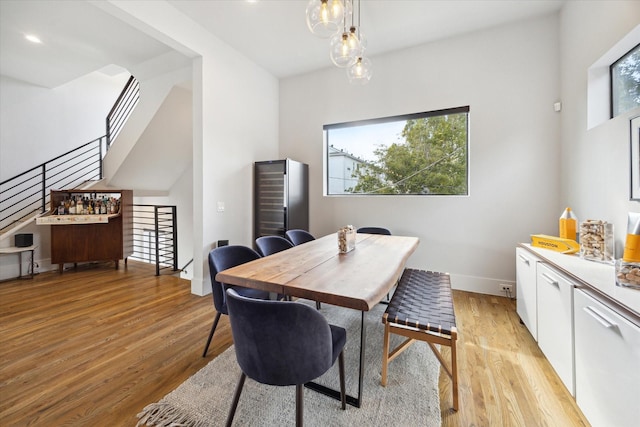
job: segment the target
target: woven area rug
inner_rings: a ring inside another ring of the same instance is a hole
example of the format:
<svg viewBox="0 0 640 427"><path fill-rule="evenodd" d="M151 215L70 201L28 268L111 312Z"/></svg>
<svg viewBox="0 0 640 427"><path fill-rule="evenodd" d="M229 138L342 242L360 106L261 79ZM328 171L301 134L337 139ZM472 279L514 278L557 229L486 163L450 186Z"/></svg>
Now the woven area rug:
<svg viewBox="0 0 640 427"><path fill-rule="evenodd" d="M378 304L372 311L365 313L366 333L365 371L363 385L363 401L360 409L349 405L345 411L341 410L339 401L305 388L304 397L304 421L306 426L381 426L392 425L415 426L441 426L441 420L438 389L439 363L425 342L416 342L389 365L387 387L380 385L382 358L383 336L384 329L380 319L386 306ZM158 402L148 405L138 416L138 426L191 427L223 426L226 420L240 372L232 346ZM262 385L247 377L234 420L233 426L282 426L295 424L295 387L279 387ZM357 311L323 304L321 311L331 323L344 327L347 331L347 343L345 349L345 369L347 394L357 396L361 313ZM335 366L316 382L339 390L337 362ZM397 345L403 338L392 335L392 345Z"/></svg>

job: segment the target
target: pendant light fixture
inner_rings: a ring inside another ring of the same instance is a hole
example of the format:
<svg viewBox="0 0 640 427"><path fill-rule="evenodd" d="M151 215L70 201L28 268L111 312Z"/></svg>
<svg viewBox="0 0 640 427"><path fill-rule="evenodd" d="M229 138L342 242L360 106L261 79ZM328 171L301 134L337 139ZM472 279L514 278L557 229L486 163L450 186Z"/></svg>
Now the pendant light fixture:
<svg viewBox="0 0 640 427"><path fill-rule="evenodd" d="M350 83L364 85L370 81L372 74L372 64L370 60L364 57L364 51L366 47L366 39L361 31L360 20L360 0L358 0L357 15L357 24L356 26L354 0L310 0L307 7L306 14L307 25L312 33L320 37L331 37L330 44L330 58L335 65L342 68L347 68L347 75Z"/></svg>
<svg viewBox="0 0 640 427"><path fill-rule="evenodd" d="M343 0L310 0L306 9L306 19L307 25L312 34L322 38L328 38L337 33L342 27L344 20L344 5Z"/></svg>
<svg viewBox="0 0 640 427"><path fill-rule="evenodd" d="M371 61L367 58L363 57L358 57L354 64L350 65L347 70L347 75L348 79L351 84L359 85L363 85L367 84L370 80L372 76L372 65Z"/></svg>
<svg viewBox="0 0 640 427"><path fill-rule="evenodd" d="M345 11L343 27L343 31L333 36L330 41L330 58L335 65L342 68L346 67L354 63L358 57L362 55L362 50L361 45L358 39L352 36L356 30L354 26L352 9L352 0L345 0L344 7L345 7ZM350 16L351 23L350 30L347 30L347 22Z"/></svg>
<svg viewBox="0 0 640 427"><path fill-rule="evenodd" d="M359 46L359 54L354 62L347 67L347 76L350 83L356 85L366 85L370 80L372 76L372 62L367 58L363 56L366 45L365 40L361 32L360 18L361 14L361 7L360 0L358 0L358 24L356 28L354 24L350 29L350 33L348 41L354 45Z"/></svg>

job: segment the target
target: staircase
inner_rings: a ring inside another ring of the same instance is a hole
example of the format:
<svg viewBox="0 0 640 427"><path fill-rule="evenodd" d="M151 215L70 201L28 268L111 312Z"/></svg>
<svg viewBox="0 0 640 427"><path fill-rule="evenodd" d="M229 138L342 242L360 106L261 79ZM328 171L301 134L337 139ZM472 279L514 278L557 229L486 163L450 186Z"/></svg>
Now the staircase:
<svg viewBox="0 0 640 427"><path fill-rule="evenodd" d="M127 168L123 168L129 152L135 152L136 138L143 141L145 133L154 130L150 124L169 98L176 80L176 75L161 77L163 90L158 91L158 82L152 82L147 85L148 90L156 92L146 104L140 94L145 85L131 77L106 120L107 134L0 183L0 248L13 245L12 236L20 231L39 233L44 229L34 226L34 218L48 211L51 189L90 189L99 187L98 191L119 186L123 188L138 188L136 182L127 179ZM177 270L177 230L175 206L160 206L160 210L148 205L138 205L142 216L138 219L141 236L134 236L134 244L139 246L132 258L155 262L157 275L163 269ZM111 174L105 174L105 165L110 158L115 158L120 164L111 161ZM132 120L125 126L128 118L134 118L142 105L143 114L137 114L137 120ZM191 146L191 127L189 119L189 149ZM0 267L0 280L7 277ZM177 170L174 156L172 172ZM140 163L134 169L141 170ZM142 186L142 194L147 189Z"/></svg>

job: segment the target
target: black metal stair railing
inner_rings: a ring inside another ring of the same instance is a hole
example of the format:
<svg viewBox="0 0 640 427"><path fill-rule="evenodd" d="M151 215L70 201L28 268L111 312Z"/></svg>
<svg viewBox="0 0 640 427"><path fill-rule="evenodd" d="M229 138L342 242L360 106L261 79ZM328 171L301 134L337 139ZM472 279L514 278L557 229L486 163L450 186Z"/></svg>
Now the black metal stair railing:
<svg viewBox="0 0 640 427"><path fill-rule="evenodd" d="M155 264L156 268L156 275L160 275L161 270L171 269L172 273L178 271L178 246L177 213L176 206L164 205L156 205L134 204L133 208L133 244L134 254L128 258L140 261Z"/></svg>
<svg viewBox="0 0 640 427"><path fill-rule="evenodd" d="M51 189L74 189L89 181L96 181L102 179L103 175L102 166L102 158L106 150L106 136L102 136L81 146L0 183L0 233L4 232L17 224L26 220L38 213L47 212Z"/></svg>
<svg viewBox="0 0 640 427"><path fill-rule="evenodd" d="M77 148L0 183L0 234L12 228L17 224L28 219L37 213L44 213L47 209L51 189L73 189L87 181L99 180L103 178L102 160L111 144L122 129L138 102L140 94L140 86L138 80L132 75L124 87L106 119L106 134Z"/></svg>
<svg viewBox="0 0 640 427"><path fill-rule="evenodd" d="M139 101L140 93L140 85L137 79L133 76L131 76L125 85L121 93L106 118L106 129L107 149L109 148L120 132Z"/></svg>
<svg viewBox="0 0 640 427"><path fill-rule="evenodd" d="M15 226L27 221L37 214L47 212L49 208L51 190L80 188L84 184L91 181L97 181L103 178L102 160L110 145L121 130L139 100L139 81L131 76L106 119L107 134L0 183L0 234L12 230ZM152 205L134 205L133 231L134 253L130 258L156 264L156 276L162 270L171 268L173 272L178 271L177 228L176 206Z"/></svg>

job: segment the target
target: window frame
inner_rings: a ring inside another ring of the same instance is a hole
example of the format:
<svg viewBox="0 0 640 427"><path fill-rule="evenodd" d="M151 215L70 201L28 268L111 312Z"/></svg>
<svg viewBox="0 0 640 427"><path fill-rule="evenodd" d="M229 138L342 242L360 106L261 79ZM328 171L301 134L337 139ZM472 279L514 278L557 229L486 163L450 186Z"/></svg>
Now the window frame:
<svg viewBox="0 0 640 427"><path fill-rule="evenodd" d="M372 196L376 197L385 196L410 196L453 197L466 197L470 195L470 105L429 111L377 118L330 124L323 125L323 160L324 165L323 169L324 175L323 180L324 196L335 197L363 197ZM379 124L412 120L433 117L457 114L467 113L466 128L466 162L465 166L466 186L466 192L463 194L438 194L432 193L422 194L418 193L404 194L393 194L353 193L330 193L330 152L329 148L331 144L328 138L328 132L332 129L338 129Z"/></svg>
<svg viewBox="0 0 640 427"><path fill-rule="evenodd" d="M614 62L609 66L609 94L610 118L614 118L629 110L619 111L616 115L614 109L614 100L615 96L614 85L614 68L632 54L636 49L640 49L640 42L630 49L621 56Z"/></svg>

